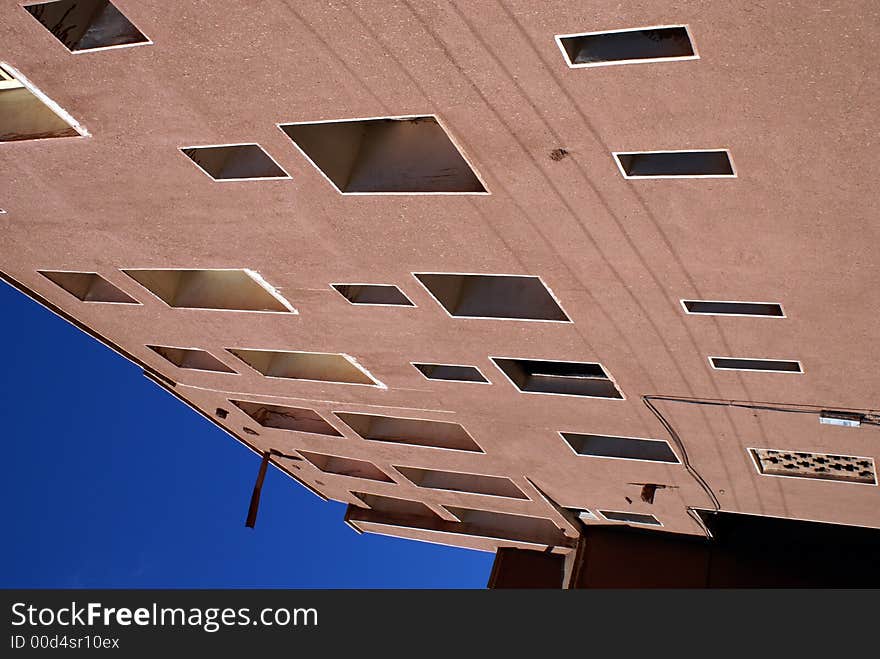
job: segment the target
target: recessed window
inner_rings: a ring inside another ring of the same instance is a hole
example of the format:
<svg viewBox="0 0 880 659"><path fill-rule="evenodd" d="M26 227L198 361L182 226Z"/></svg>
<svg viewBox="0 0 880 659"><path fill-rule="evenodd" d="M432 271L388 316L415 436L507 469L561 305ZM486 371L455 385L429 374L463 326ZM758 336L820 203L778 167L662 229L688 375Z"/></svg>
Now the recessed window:
<svg viewBox="0 0 880 659"><path fill-rule="evenodd" d="M540 536L558 536L562 535L556 524L549 519L544 518L451 506L447 505L443 507L460 520L461 524L469 526L480 530L479 534L487 536L513 540L520 539L524 541Z"/></svg>
<svg viewBox="0 0 880 659"><path fill-rule="evenodd" d="M649 514L645 514L626 511L610 511L600 510L599 513L608 521L620 522L645 525L662 526L659 520L654 516Z"/></svg>
<svg viewBox="0 0 880 659"><path fill-rule="evenodd" d="M558 546L570 546L571 541L550 519L445 506L450 513L460 519L460 522L448 522L433 514L422 513L412 514L415 509L403 503L390 503L373 499L382 508L375 510L368 510L350 505L346 513L346 521L357 529L385 533L388 527L395 528L393 535L400 535L397 529L412 529L420 531L420 539L460 535L468 539L486 539L498 541L526 543L544 548Z"/></svg>
<svg viewBox="0 0 880 659"><path fill-rule="evenodd" d="M461 451L484 452L461 425L454 423L343 412L334 413L360 436L367 440Z"/></svg>
<svg viewBox="0 0 880 659"><path fill-rule="evenodd" d="M439 521L442 519L429 507L421 502L402 499L398 498L359 492L352 492L352 495L358 498L372 510L394 516L400 515L405 516L433 518Z"/></svg>
<svg viewBox="0 0 880 659"><path fill-rule="evenodd" d="M406 193L485 193L485 188L444 129L434 116L416 116L284 124L278 125L303 153L340 192L349 194Z"/></svg>
<svg viewBox="0 0 880 659"><path fill-rule="evenodd" d="M341 353L324 353L239 349L230 348L228 351L265 376L277 378L348 384L383 386L373 378L349 356Z"/></svg>
<svg viewBox="0 0 880 659"><path fill-rule="evenodd" d="M496 365L520 391L528 393L540 393L618 399L623 399L622 394L600 364L596 363L564 362L556 361L490 357Z"/></svg>
<svg viewBox="0 0 880 659"><path fill-rule="evenodd" d="M472 366L436 364L413 363L413 366L426 378L430 380L440 380L460 382L490 383L477 368Z"/></svg>
<svg viewBox="0 0 880 659"><path fill-rule="evenodd" d="M802 373L802 368L800 362L796 361L723 357L710 357L710 362L715 369L726 370L759 371L771 372Z"/></svg>
<svg viewBox="0 0 880 659"><path fill-rule="evenodd" d="M694 49L686 26L666 26L662 27L640 28L557 36L556 38L569 66L574 68L621 64L698 59Z"/></svg>
<svg viewBox="0 0 880 659"><path fill-rule="evenodd" d="M44 271L39 271L39 273L81 301L90 302L124 304L138 304L138 302L120 289L96 273L90 272Z"/></svg>
<svg viewBox="0 0 880 659"><path fill-rule="evenodd" d="M0 67L0 142L4 142L71 137L81 137L84 133L73 118L56 104L34 87L19 73L7 65Z"/></svg>
<svg viewBox="0 0 880 659"><path fill-rule="evenodd" d="M749 451L760 473L765 475L782 476L869 484L873 485L877 483L873 458L856 456L797 451L766 449L750 449Z"/></svg>
<svg viewBox="0 0 880 659"><path fill-rule="evenodd" d="M228 145L183 147L179 150L185 155L209 176L216 181L239 181L277 179L287 179L291 177L257 144L236 144Z"/></svg>
<svg viewBox="0 0 880 659"><path fill-rule="evenodd" d="M397 286L391 285L361 284L332 284L332 287L351 303L358 305L399 306L415 306Z"/></svg>
<svg viewBox="0 0 880 659"><path fill-rule="evenodd" d="M370 462L343 457L312 452L298 451L302 456L318 469L324 473L385 482L394 482L388 476L375 465Z"/></svg>
<svg viewBox="0 0 880 659"><path fill-rule="evenodd" d="M257 423L263 427L330 436L337 437L343 436L335 428L328 423L316 412L310 409L236 400L229 401L249 416Z"/></svg>
<svg viewBox="0 0 880 659"><path fill-rule="evenodd" d="M167 346L147 345L146 347L152 350L179 368L183 369L229 373L235 373L235 371L208 352L200 349L171 347Z"/></svg>
<svg viewBox="0 0 880 659"><path fill-rule="evenodd" d="M629 179L652 178L731 178L736 176L729 154L727 150L695 150L691 151L616 152L613 154L624 177Z"/></svg>
<svg viewBox="0 0 880 659"><path fill-rule="evenodd" d="M77 52L150 43L146 36L139 30L111 3L106 0L58 0L23 6L24 8L70 51Z"/></svg>
<svg viewBox="0 0 880 659"><path fill-rule="evenodd" d="M561 436L578 455L593 457L635 460L671 463L679 463L678 459L667 442L663 440L610 436L561 432Z"/></svg>
<svg viewBox="0 0 880 659"><path fill-rule="evenodd" d="M528 498L512 480L502 477L408 467L395 466L396 469L417 486L424 488L510 498L519 499L524 499Z"/></svg>
<svg viewBox="0 0 880 659"><path fill-rule="evenodd" d="M540 278L535 276L438 273L413 273L416 278L452 317L571 322Z"/></svg>
<svg viewBox="0 0 880 659"><path fill-rule="evenodd" d="M298 313L283 297L255 272L242 269L182 270L163 269L159 270L130 269L122 271L171 307L180 308L246 311L283 312Z"/></svg>
<svg viewBox="0 0 880 659"><path fill-rule="evenodd" d="M780 318L785 316L781 306L777 303L720 301L694 300L681 300L682 304L688 314L692 314L773 317Z"/></svg>

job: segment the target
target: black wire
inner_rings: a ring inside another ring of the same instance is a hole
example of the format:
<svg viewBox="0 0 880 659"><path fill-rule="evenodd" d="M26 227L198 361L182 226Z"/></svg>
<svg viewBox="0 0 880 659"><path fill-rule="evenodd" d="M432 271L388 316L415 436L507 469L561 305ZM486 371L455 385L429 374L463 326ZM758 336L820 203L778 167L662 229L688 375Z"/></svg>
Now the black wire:
<svg viewBox="0 0 880 659"><path fill-rule="evenodd" d="M684 443L669 421L663 415L651 401L655 400L724 407L733 407L769 411L775 411L789 413L819 415L826 409L804 409L785 406L779 406L732 401L687 398L653 395L646 395L641 397L644 403L660 422L669 434L680 451L683 465L703 489L712 501L716 511L721 509L719 501L706 481L690 463ZM857 412L861 417L860 423L864 425L880 426L880 416L872 414ZM711 535L704 523L700 525Z"/></svg>
<svg viewBox="0 0 880 659"><path fill-rule="evenodd" d="M704 405L733 407L771 411L818 415L825 411L834 411L833 408L821 408L807 409L778 405L760 404L735 401L714 400L653 395L643 397L648 399ZM852 413L862 416L861 422L871 425L880 425L880 416L868 413L853 411Z"/></svg>
<svg viewBox="0 0 880 659"><path fill-rule="evenodd" d="M654 405L650 400L663 397L646 396L642 397L643 402L648 408L657 418L667 431L677 446L680 452L683 465L703 489L710 498L714 506L716 511L720 511L720 503L708 484L690 463L685 446L678 434L672 426Z"/></svg>

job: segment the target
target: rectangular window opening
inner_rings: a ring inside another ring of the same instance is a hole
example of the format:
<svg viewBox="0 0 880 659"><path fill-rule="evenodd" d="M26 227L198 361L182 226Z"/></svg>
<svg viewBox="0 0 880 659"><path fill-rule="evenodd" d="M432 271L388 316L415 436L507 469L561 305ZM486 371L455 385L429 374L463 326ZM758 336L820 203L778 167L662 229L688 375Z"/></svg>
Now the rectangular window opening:
<svg viewBox="0 0 880 659"><path fill-rule="evenodd" d="M360 500L371 509L378 512L393 516L431 518L438 521L443 521L432 509L422 502L360 492L352 492L352 495Z"/></svg>
<svg viewBox="0 0 880 659"><path fill-rule="evenodd" d="M654 516L650 514L645 514L626 511L610 511L600 510L599 512L607 521L622 522L636 524L658 526L662 526L659 520Z"/></svg>
<svg viewBox="0 0 880 659"><path fill-rule="evenodd" d="M548 537L561 535L561 531L555 523L549 519L545 518L459 507L446 505L442 506L459 519L461 524L466 525L479 530L479 534L489 537L495 537L509 539L525 539L543 536Z"/></svg>
<svg viewBox="0 0 880 659"><path fill-rule="evenodd" d="M98 274L90 272L40 271L39 273L81 301L88 302L123 304L139 304L137 301Z"/></svg>
<svg viewBox="0 0 880 659"><path fill-rule="evenodd" d="M535 276L465 274L445 273L412 273L416 278L451 316L463 318L491 318L495 319L570 322L570 320L541 279Z"/></svg>
<svg viewBox="0 0 880 659"><path fill-rule="evenodd" d="M575 68L634 63L687 60L698 59L686 26L666 26L662 27L638 28L557 36L557 40L570 67Z"/></svg>
<svg viewBox="0 0 880 659"><path fill-rule="evenodd" d="M178 270L166 269L155 270L139 269L128 269L122 271L171 307L180 308L240 311L297 313L295 309L273 288L256 273L245 269Z"/></svg>
<svg viewBox="0 0 880 659"><path fill-rule="evenodd" d="M736 177L728 150L692 150L690 151L619 152L613 153L625 178L631 179L650 178L731 178Z"/></svg>
<svg viewBox="0 0 880 659"><path fill-rule="evenodd" d="M337 353L324 353L239 349L227 348L228 351L265 376L270 377L333 383L378 386L384 386L374 379L348 355Z"/></svg>
<svg viewBox="0 0 880 659"><path fill-rule="evenodd" d="M508 498L519 499L529 499L510 478L475 474L435 470L423 468L394 466L398 471L414 484L422 488Z"/></svg>
<svg viewBox="0 0 880 659"><path fill-rule="evenodd" d="M182 369L229 373L235 373L235 371L208 352L200 349L171 347L167 346L147 345L146 347L152 350L177 367Z"/></svg>
<svg viewBox="0 0 880 659"><path fill-rule="evenodd" d="M236 400L229 401L263 427L336 437L343 437L339 432L316 412L310 409Z"/></svg>
<svg viewBox="0 0 880 659"><path fill-rule="evenodd" d="M335 415L355 431L358 435L367 440L460 451L483 452L480 447L461 425L454 423L343 412L335 412Z"/></svg>
<svg viewBox="0 0 880 659"><path fill-rule="evenodd" d="M440 380L460 382L471 382L488 384L489 382L477 368L473 366L418 363L413 363L413 365L426 379L433 380Z"/></svg>
<svg viewBox="0 0 880 659"><path fill-rule="evenodd" d="M771 317L780 318L785 317L781 305L777 303L721 301L693 300L682 300L682 304L689 315L690 314Z"/></svg>
<svg viewBox="0 0 880 659"><path fill-rule="evenodd" d="M180 151L191 160L214 181L242 181L266 179L289 179L290 177L259 144L236 144L229 145L181 147Z"/></svg>
<svg viewBox="0 0 880 659"><path fill-rule="evenodd" d="M748 358L715 357L710 357L710 361L714 369L725 370L759 371L770 372L801 373L803 372L800 361L786 360L754 359Z"/></svg>
<svg viewBox="0 0 880 659"><path fill-rule="evenodd" d="M437 119L432 116L417 116L283 124L278 126L312 163L342 194L374 194L486 193L484 186Z"/></svg>
<svg viewBox="0 0 880 659"><path fill-rule="evenodd" d="M379 505L387 507L389 511L371 510L350 506L346 514L347 521L358 529L382 533L386 528L413 529L437 538L449 537L451 533L469 538L497 540L537 545L543 548L557 546L569 546L571 541L551 519L447 506L444 507L461 522L447 522L436 515L429 517L424 514L414 515L409 513L408 507L379 501Z"/></svg>
<svg viewBox="0 0 880 659"><path fill-rule="evenodd" d="M136 27L109 0L57 0L28 5L22 7L29 13L71 52L77 52L150 43L146 36Z"/></svg>
<svg viewBox="0 0 880 659"><path fill-rule="evenodd" d="M352 304L359 305L398 306L415 306L397 286L391 285L361 284L332 284L331 286Z"/></svg>
<svg viewBox="0 0 880 659"><path fill-rule="evenodd" d="M536 393L566 395L616 399L623 399L623 395L599 363L563 362L509 358L490 357L496 365L520 391L527 393Z"/></svg>
<svg viewBox="0 0 880 659"><path fill-rule="evenodd" d="M298 452L320 471L330 474L384 482L394 482L391 478L371 462L338 456L299 450Z"/></svg>
<svg viewBox="0 0 880 659"><path fill-rule="evenodd" d="M760 474L767 475L857 483L877 485L874 459L869 457L771 449L748 449Z"/></svg>
<svg viewBox="0 0 880 659"><path fill-rule="evenodd" d="M75 121L55 103L31 85L19 74L8 66L0 66L0 142L8 142L54 138L79 137L83 135Z"/></svg>
<svg viewBox="0 0 880 659"><path fill-rule="evenodd" d="M679 463L678 459L666 440L648 439L598 435L562 432L562 437L577 454L583 456L671 463Z"/></svg>

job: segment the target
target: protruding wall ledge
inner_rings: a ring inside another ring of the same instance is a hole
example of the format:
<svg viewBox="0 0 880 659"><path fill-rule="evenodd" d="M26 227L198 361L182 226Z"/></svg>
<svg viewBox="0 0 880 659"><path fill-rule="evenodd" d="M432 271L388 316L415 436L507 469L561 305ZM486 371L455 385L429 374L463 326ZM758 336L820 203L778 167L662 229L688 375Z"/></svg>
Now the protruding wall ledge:
<svg viewBox="0 0 880 659"><path fill-rule="evenodd" d="M430 517L372 510L349 505L345 517L346 523L361 532L372 532L492 551L500 544L542 549L552 547L568 550L575 546L577 539L568 537L549 519L545 518L457 508L451 512L463 520L459 522L448 522L436 516Z"/></svg>

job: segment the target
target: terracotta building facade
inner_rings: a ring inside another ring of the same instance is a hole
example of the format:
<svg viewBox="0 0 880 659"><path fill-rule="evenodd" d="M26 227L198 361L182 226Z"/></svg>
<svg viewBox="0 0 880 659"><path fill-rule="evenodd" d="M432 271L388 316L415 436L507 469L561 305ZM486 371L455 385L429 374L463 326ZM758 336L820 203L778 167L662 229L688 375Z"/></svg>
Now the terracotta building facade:
<svg viewBox="0 0 880 659"><path fill-rule="evenodd" d="M491 551L505 547L561 557L570 585L578 548L592 530L708 543L714 514L880 529L876 464L880 445L880 379L877 375L880 274L876 135L879 8L869 1L800 6L680 2L339 2L177 2L58 0L44 3L2 2L0 24L1 269L4 280L142 367L146 375L319 497L349 504L345 521L356 530Z"/></svg>

